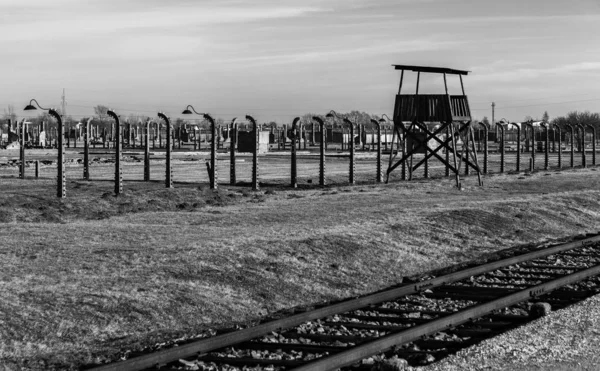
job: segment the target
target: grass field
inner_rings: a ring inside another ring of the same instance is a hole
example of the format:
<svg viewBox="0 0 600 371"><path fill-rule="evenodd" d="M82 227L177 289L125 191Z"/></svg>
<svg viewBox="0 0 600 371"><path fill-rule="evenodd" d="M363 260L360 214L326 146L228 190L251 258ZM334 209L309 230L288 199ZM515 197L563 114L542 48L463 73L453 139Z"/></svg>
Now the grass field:
<svg viewBox="0 0 600 371"><path fill-rule="evenodd" d="M289 161L274 156L262 159L264 185L257 193L244 186L222 186L216 191L208 189L204 161L175 160L175 189L164 189L160 158L153 167L153 182L141 182L141 164L133 160L125 164L125 195L113 196L112 167L100 161L92 165L92 181L81 181L81 165L68 166L67 200L56 199L53 166L44 167L42 179L17 179L14 166L0 169L0 260L0 365L6 369L70 369L120 358L129 351L135 351L167 341L203 335L221 327L253 322L284 309L354 296L401 283L404 277L484 257L504 248L559 239L585 232L597 231L600 219L600 178L597 168L486 176L481 188L472 175L463 181L463 190L455 189L451 178L374 184L373 159L358 160L359 185L346 187L347 158L328 158L329 187L316 188L318 166L308 158L299 176L303 179L300 190L287 189ZM248 159L240 158L239 180L250 181ZM218 177L228 182L228 161L223 161Z"/></svg>

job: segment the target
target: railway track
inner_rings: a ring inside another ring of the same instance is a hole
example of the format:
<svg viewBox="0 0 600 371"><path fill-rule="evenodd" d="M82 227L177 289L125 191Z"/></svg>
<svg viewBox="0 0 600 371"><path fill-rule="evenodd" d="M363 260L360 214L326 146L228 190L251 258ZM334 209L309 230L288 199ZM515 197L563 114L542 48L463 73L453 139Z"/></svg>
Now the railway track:
<svg viewBox="0 0 600 371"><path fill-rule="evenodd" d="M226 333L122 361L93 368L98 371L117 370L171 369L176 370L262 369L269 370L331 370L348 367L354 370L371 369L374 363L397 356L414 365L430 363L462 348L531 320L531 306L546 308L559 309L600 292L600 235L598 235L465 269L460 271L304 312L237 331Z"/></svg>

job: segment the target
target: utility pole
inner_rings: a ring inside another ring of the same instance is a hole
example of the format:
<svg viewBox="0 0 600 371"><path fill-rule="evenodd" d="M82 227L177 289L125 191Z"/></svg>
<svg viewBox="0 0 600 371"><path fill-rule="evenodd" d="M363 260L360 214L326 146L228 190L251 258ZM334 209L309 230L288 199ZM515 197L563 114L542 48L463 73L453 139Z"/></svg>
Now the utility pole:
<svg viewBox="0 0 600 371"><path fill-rule="evenodd" d="M495 130L495 135L496 137L495 142L498 142L498 129L496 125L495 124L495 102L492 102L491 106L492 108L492 126L494 126Z"/></svg>

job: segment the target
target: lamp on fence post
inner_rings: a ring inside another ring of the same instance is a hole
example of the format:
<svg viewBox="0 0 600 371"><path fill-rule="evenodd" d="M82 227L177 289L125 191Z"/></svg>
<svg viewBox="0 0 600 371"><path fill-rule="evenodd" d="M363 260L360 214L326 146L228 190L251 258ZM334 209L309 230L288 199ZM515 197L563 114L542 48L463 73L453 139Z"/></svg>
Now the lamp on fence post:
<svg viewBox="0 0 600 371"><path fill-rule="evenodd" d="M216 126L215 121L209 114L205 113L200 113L196 111L192 105L188 105L184 111L182 111L182 114L190 114L194 113L201 116L210 123L211 127L211 154L209 176L210 189L217 189L218 186L216 165L217 161L217 143Z"/></svg>
<svg viewBox="0 0 600 371"><path fill-rule="evenodd" d="M58 141L57 145L58 149L57 168L57 197L62 198L66 198L66 176L64 170L64 144L63 125L62 121L61 116L56 110L52 108L48 109L41 107L35 99L31 99L30 103L23 110L34 110L38 109L32 104L34 103L39 108L46 111L53 117L57 120L57 127L58 125L57 134Z"/></svg>

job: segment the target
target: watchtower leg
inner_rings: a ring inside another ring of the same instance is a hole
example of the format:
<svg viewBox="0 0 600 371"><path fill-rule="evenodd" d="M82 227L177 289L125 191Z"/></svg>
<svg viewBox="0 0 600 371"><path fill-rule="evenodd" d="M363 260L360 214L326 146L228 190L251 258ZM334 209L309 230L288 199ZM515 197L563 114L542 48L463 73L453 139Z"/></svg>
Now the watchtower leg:
<svg viewBox="0 0 600 371"><path fill-rule="evenodd" d="M457 167L457 163L456 154L457 153L456 148L455 132L454 127L451 123L449 126L451 131L452 144L453 154L453 159L454 167L456 170L455 174L456 184L457 188L461 188L459 171L460 171L459 167Z"/></svg>

